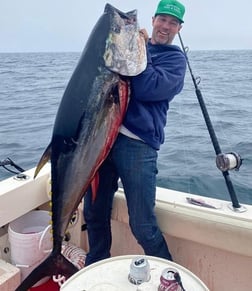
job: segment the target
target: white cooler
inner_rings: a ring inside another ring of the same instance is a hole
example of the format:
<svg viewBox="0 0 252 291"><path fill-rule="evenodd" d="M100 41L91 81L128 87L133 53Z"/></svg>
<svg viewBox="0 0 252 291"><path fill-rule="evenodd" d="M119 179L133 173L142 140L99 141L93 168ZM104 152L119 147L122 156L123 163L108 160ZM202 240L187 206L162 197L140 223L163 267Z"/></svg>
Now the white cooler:
<svg viewBox="0 0 252 291"><path fill-rule="evenodd" d="M210 291L207 287L200 279L187 269L173 262L160 258L149 256L141 256L142 257L148 260L150 267L150 278L148 282L145 282L139 285L135 285L129 281L128 276L130 272L130 266L133 259L139 257L136 255L128 255L126 256L118 256L103 260L86 267L79 271L67 280L61 287L60 291L132 291L157 291L160 281L160 277L164 269L169 268L174 268L179 272L183 286L186 291Z"/></svg>

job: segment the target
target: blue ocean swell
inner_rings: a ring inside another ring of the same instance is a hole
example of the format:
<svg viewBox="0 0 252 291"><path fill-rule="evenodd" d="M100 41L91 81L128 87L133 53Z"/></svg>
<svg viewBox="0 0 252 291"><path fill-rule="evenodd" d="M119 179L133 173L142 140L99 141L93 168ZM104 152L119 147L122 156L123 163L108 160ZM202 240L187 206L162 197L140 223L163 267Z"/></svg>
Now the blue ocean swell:
<svg viewBox="0 0 252 291"><path fill-rule="evenodd" d="M35 166L50 140L57 109L69 79L79 59L80 53L27 53L23 54L0 54L0 152L0 161L9 156L18 164L24 168L28 169ZM243 164L238 172L234 171L230 172L231 179L240 202L252 204L252 152L252 111L251 88L252 74L251 69L252 51L193 51L188 56L195 76L199 75L201 79L200 87L213 125L220 145L223 152L235 151L243 157ZM177 190L230 200L222 173L215 166L215 154L206 125L197 100L189 72L187 72L184 89L182 93L175 97L171 105L165 130L167 139L159 152L158 168L159 166L158 185ZM0 168L0 180L11 175L7 172Z"/></svg>

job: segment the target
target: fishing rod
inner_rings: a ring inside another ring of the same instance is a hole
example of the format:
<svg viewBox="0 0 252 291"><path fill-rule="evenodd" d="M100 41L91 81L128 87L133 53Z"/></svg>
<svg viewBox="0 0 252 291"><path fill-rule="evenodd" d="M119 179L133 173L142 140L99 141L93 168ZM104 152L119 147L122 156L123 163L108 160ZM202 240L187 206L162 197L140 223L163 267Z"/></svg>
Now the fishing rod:
<svg viewBox="0 0 252 291"><path fill-rule="evenodd" d="M178 34L182 49L184 53L189 71L195 88L195 92L206 124L209 133L216 155L216 164L218 168L222 173L224 177L225 181L232 203L232 209L237 212L242 212L247 211L245 207L239 204L232 182L230 178L228 170L239 170L242 163L241 156L234 152L231 152L226 154L222 153L220 146L213 127L212 123L205 104L202 94L198 86L200 79L194 77L190 64L187 54L188 50L184 45L180 33Z"/></svg>

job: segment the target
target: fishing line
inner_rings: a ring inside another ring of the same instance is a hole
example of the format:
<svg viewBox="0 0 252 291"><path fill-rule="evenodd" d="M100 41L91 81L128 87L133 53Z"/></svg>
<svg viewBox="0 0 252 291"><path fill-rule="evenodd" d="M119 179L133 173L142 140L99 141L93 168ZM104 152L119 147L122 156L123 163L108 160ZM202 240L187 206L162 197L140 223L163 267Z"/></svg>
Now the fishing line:
<svg viewBox="0 0 252 291"><path fill-rule="evenodd" d="M184 53L189 71L194 85L195 91L202 113L209 133L216 155L216 163L217 167L221 170L224 177L225 181L232 203L232 208L234 211L241 212L246 211L245 207L240 205L237 198L232 182L230 178L228 170L233 169L238 170L241 165L242 161L238 154L234 153L223 154L218 141L209 115L200 89L198 87L199 81L200 83L200 78L195 78L191 68L189 60L187 55L188 49L184 45L180 33L178 34L182 49Z"/></svg>
<svg viewBox="0 0 252 291"><path fill-rule="evenodd" d="M188 153L194 150L190 147L190 143L189 146L186 141L186 137L187 131L184 120L186 120L185 119L181 117L184 113L181 102L178 102L177 107L176 107L178 111L179 116L178 121L179 127L181 131L181 136L182 142L179 144L186 145L186 147L184 146L180 149L183 162L183 167L179 167L179 175L183 175L185 182L185 191L189 193L193 192L192 191L192 183L190 180L191 174L190 163L189 157L192 156ZM178 177L178 173L175 172L173 176ZM180 137L179 133L176 133L177 138L179 134L179 138ZM172 111L172 106L170 110ZM169 115L171 115L171 111ZM180 180L179 183L181 184ZM175 128L172 126L171 126L171 127ZM178 183L178 181L175 182Z"/></svg>

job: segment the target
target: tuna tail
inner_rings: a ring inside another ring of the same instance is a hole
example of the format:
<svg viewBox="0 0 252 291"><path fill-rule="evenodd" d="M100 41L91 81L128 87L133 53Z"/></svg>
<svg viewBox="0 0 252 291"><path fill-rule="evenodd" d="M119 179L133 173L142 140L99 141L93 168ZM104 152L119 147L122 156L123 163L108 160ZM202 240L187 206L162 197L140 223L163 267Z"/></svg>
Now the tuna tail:
<svg viewBox="0 0 252 291"><path fill-rule="evenodd" d="M76 267L60 253L51 253L50 256L29 274L25 279L17 288L15 291L26 291L30 288L40 280L45 277L56 275L60 275L59 274L68 278L78 271L78 268Z"/></svg>

